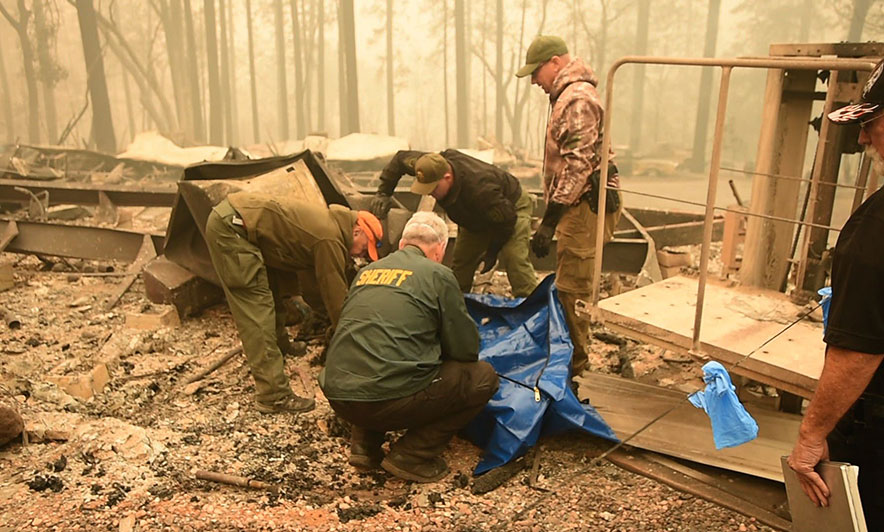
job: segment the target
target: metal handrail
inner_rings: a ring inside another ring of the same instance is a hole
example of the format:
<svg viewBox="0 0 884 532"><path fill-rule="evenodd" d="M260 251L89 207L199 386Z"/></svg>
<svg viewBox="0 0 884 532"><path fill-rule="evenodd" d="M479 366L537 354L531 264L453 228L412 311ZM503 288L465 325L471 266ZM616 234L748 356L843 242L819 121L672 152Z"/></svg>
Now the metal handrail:
<svg viewBox="0 0 884 532"><path fill-rule="evenodd" d="M812 179L808 178L804 178L779 174L774 174L736 169L736 168L721 167L721 170L748 175L770 177L789 181L804 182L812 183ZM818 185L822 186L837 187L858 190L865 190L865 187L861 186L838 183L822 182Z"/></svg>
<svg viewBox="0 0 884 532"><path fill-rule="evenodd" d="M799 226L812 227L840 232L842 228L798 220L794 219L739 210L723 207L713 207L715 211L729 212L745 216L769 220L794 224ZM641 192L633 190L621 188L617 188L616 190L630 194L652 198L676 202L694 206L705 207L707 204L698 202L656 194Z"/></svg>
<svg viewBox="0 0 884 532"><path fill-rule="evenodd" d="M609 69L606 85L599 200L596 212L605 213L608 167L611 145L614 85L614 77L619 68L626 64L652 64L682 66L705 66L722 67L718 104L708 182L696 307L692 344L694 351L700 352L700 334L712 232L712 225L721 157L721 148L727 105L727 98L732 68L756 68L790 70L827 70L832 71L851 70L872 71L876 62L859 59L807 59L773 58L769 59L741 58L722 59L714 58L687 58L627 56L616 61ZM592 305L598 308L603 252L605 215L599 215L597 221L592 296ZM804 218L812 220L816 201L814 195L818 188L820 172L816 167L813 173L810 191L813 199ZM802 250L802 257L807 253L810 232L806 230ZM823 139L828 127L828 120L824 120L819 138ZM799 280L805 271L806 258L799 263ZM829 90L825 110L830 110L833 91ZM824 143L820 142L817 149L818 159L822 152Z"/></svg>

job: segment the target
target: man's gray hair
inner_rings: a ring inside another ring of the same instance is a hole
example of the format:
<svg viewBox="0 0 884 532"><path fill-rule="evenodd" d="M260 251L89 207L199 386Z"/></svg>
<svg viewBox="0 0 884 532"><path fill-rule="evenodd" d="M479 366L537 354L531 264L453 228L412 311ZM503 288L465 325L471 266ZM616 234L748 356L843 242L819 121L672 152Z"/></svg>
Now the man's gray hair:
<svg viewBox="0 0 884 532"><path fill-rule="evenodd" d="M400 243L419 245L434 245L440 243L445 247L448 241L448 227L444 220L433 212L423 211L414 214L408 221L403 230Z"/></svg>

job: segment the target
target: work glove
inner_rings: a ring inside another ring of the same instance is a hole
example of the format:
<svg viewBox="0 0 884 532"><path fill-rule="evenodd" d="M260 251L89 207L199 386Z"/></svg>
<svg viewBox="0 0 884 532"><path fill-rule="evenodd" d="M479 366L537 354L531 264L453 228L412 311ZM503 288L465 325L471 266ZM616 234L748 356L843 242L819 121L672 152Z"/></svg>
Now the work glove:
<svg viewBox="0 0 884 532"><path fill-rule="evenodd" d="M544 258L549 252L549 250L555 230L555 228L567 209L567 206L561 203L550 201L547 205L543 218L540 225L532 238L531 244L532 250L537 258Z"/></svg>
<svg viewBox="0 0 884 532"><path fill-rule="evenodd" d="M495 246L491 246L493 247L489 247L484 256L483 261L483 266L480 272L482 275L492 270L497 262L497 259L499 251Z"/></svg>
<svg viewBox="0 0 884 532"><path fill-rule="evenodd" d="M369 211L379 219L385 219L392 205L392 196L379 192L377 192L371 201Z"/></svg>
<svg viewBox="0 0 884 532"><path fill-rule="evenodd" d="M547 225L541 224L531 239L531 248L537 258L542 258L548 255L555 229Z"/></svg>

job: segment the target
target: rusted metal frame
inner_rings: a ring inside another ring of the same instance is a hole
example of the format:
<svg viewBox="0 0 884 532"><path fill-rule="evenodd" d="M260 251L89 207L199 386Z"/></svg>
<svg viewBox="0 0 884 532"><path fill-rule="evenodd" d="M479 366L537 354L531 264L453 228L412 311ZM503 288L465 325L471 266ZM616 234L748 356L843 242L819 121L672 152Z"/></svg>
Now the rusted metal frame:
<svg viewBox="0 0 884 532"><path fill-rule="evenodd" d="M712 229L721 157L721 148L726 114L727 100L732 66L722 67L718 105L718 112L716 120L707 193L707 201L705 214L703 239L699 269L699 277L696 308L692 342L694 351L700 351L700 332L705 294L705 288L708 275L708 264L711 245Z"/></svg>
<svg viewBox="0 0 884 532"><path fill-rule="evenodd" d="M702 304L708 272L706 272L712 229L711 225L716 185L720 162L720 153L726 107L726 101L731 69L735 67L751 68L807 70L858 70L871 71L875 66L875 62L864 60L792 59L788 58L754 59L680 58L636 56L626 56L615 62L609 69L606 86L605 110L603 128L602 157L600 172L600 190L597 212L605 213L608 165L610 159L614 77L618 69L625 64L650 64L684 66L716 66L722 68L721 82L715 136L713 140L713 159L711 163L708 190L712 195L707 194L706 216L704 230L704 240L701 250L701 264L693 339L694 350L700 350L700 328L702 320ZM596 245L592 292L592 305L597 309L600 294L601 264L603 256L605 215L597 216ZM811 215L804 219L812 219Z"/></svg>
<svg viewBox="0 0 884 532"><path fill-rule="evenodd" d="M822 177L823 157L828 142L828 134L831 122L826 118L833 109L835 103L834 91L829 91L825 100L819 137L816 149L815 162L813 168L809 195L810 201L804 216L805 220L813 220L818 200L818 195L821 177ZM803 290L805 278L811 237L810 229L805 229L802 235L801 247L798 257L798 269L796 279L796 285L799 290ZM839 71L831 71L828 85L833 86L838 84Z"/></svg>
<svg viewBox="0 0 884 532"><path fill-rule="evenodd" d="M737 213L745 216L790 223L801 226L813 227L841 232L842 228L793 219L738 210L721 207L713 207L716 211ZM706 203L687 200L661 195L636 191L622 188L617 188L620 192L647 197L671 201L706 208Z"/></svg>
<svg viewBox="0 0 884 532"><path fill-rule="evenodd" d="M145 233L87 226L76 226L46 223L4 220L0 219L0 234L4 233L12 223L16 225L18 233L9 243L4 251L25 254L34 254L91 260L114 260L131 263L137 258L144 241ZM162 254L164 234L149 234L157 255Z"/></svg>
<svg viewBox="0 0 884 532"><path fill-rule="evenodd" d="M88 205L100 205L99 197L102 192L117 206L171 207L177 194L177 187L151 187L124 185L103 185L57 182L37 182L30 180L0 179L0 202L23 203L28 203L28 196L20 191L15 190L16 186L34 193L49 191L49 205L67 204Z"/></svg>
<svg viewBox="0 0 884 532"><path fill-rule="evenodd" d="M747 175L770 177L790 181L807 182L811 182L812 180L808 178L803 178L778 174L773 174L751 171L742 170L733 168L723 167L719 169L731 172L739 173ZM838 187L850 189L858 189L865 190L865 186L861 187L857 185L853 185L837 183L820 183L820 186Z"/></svg>

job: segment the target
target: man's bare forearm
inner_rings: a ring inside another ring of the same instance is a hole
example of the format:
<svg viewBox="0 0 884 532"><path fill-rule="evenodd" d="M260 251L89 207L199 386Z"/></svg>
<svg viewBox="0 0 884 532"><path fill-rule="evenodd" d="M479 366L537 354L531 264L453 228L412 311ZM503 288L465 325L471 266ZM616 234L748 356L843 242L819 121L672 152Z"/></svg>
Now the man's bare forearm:
<svg viewBox="0 0 884 532"><path fill-rule="evenodd" d="M864 391L871 380L884 356L863 353L831 346L827 349L825 365L813 398L806 412L799 431L801 437L814 440L822 440L832 431L839 420Z"/></svg>

